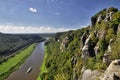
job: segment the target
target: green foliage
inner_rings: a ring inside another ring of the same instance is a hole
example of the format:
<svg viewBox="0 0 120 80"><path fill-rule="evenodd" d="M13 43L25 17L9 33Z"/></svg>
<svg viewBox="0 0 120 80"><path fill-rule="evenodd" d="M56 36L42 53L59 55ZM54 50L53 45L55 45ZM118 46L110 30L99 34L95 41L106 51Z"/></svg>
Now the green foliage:
<svg viewBox="0 0 120 80"><path fill-rule="evenodd" d="M37 35L33 34L4 34L0 33L0 56L3 58L0 58L0 62L2 62L6 60L9 55L8 54L12 54L17 51L28 45L29 45L35 42L39 42L45 40L41 37L40 36L40 35L35 34ZM5 56L7 55L8 55L8 56ZM4 55L5 57L3 57Z"/></svg>
<svg viewBox="0 0 120 80"><path fill-rule="evenodd" d="M96 44L98 40L95 34L93 33L91 33L91 41L95 44Z"/></svg>
<svg viewBox="0 0 120 80"><path fill-rule="evenodd" d="M86 60L84 64L85 68L88 69L92 69L93 70L94 69L95 59L96 58L90 58L86 59Z"/></svg>
<svg viewBox="0 0 120 80"><path fill-rule="evenodd" d="M99 46L100 44L99 48L100 46L100 50L103 54L104 53L106 48L107 48L108 43L104 37L103 39L99 40Z"/></svg>
<svg viewBox="0 0 120 80"><path fill-rule="evenodd" d="M111 11L116 12L118 11L118 9L114 7L110 7L108 10L108 12L113 12Z"/></svg>
<svg viewBox="0 0 120 80"><path fill-rule="evenodd" d="M115 33L113 29L111 28L109 28L107 32L106 39L107 42L111 41L109 40L111 39L115 39L116 35L115 37Z"/></svg>
<svg viewBox="0 0 120 80"><path fill-rule="evenodd" d="M104 9L102 10L93 16L91 17L91 21L93 25L95 25L98 17L101 13L102 15L102 17L105 18L106 14L106 9Z"/></svg>
<svg viewBox="0 0 120 80"><path fill-rule="evenodd" d="M100 62L96 62L94 65L94 69L100 70L104 70L108 67L107 66L105 63Z"/></svg>
<svg viewBox="0 0 120 80"><path fill-rule="evenodd" d="M113 17L112 21L117 24L119 24L120 22L120 11L116 12L115 15L114 13L112 17Z"/></svg>
<svg viewBox="0 0 120 80"><path fill-rule="evenodd" d="M118 32L118 35L116 40L113 44L112 49L111 59L114 59L112 60L116 59L120 59L120 32Z"/></svg>

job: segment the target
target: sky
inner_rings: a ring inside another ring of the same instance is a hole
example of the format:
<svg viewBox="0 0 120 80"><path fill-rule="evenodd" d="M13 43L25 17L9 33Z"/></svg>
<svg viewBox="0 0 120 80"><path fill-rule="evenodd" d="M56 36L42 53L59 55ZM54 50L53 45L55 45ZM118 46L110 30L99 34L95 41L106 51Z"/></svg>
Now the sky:
<svg viewBox="0 0 120 80"><path fill-rule="evenodd" d="M90 20L91 16L92 16L96 13L105 8L114 7L118 8L120 11L120 0L0 0L0 32L7 33L46 33L61 32L71 30L78 29L85 26L90 24L91 23Z"/></svg>

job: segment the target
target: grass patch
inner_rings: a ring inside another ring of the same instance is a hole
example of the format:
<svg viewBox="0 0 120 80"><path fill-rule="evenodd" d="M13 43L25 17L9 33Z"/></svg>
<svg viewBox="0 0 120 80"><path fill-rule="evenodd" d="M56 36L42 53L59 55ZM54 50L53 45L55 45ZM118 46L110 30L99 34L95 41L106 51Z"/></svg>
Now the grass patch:
<svg viewBox="0 0 120 80"><path fill-rule="evenodd" d="M6 78L14 71L19 68L19 67L25 60L32 52L33 51L36 44L33 44L28 47L19 52L14 56L8 59L7 61L0 64L0 80L4 80Z"/></svg>
<svg viewBox="0 0 120 80"><path fill-rule="evenodd" d="M40 73L37 79L37 80L41 80L40 76L44 73L47 72L47 67L46 69L45 63L47 56L47 50L46 52L47 49L45 47L45 51L44 58L42 64L40 68Z"/></svg>

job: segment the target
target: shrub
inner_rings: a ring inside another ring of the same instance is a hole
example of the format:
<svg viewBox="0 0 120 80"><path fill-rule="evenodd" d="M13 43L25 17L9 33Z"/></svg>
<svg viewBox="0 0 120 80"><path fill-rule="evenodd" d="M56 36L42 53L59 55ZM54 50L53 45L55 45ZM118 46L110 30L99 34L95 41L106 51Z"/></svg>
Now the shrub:
<svg viewBox="0 0 120 80"><path fill-rule="evenodd" d="M114 14L113 14L112 18L113 16L113 20L112 21L117 24L119 24L120 22L120 11L118 12L117 12Z"/></svg>

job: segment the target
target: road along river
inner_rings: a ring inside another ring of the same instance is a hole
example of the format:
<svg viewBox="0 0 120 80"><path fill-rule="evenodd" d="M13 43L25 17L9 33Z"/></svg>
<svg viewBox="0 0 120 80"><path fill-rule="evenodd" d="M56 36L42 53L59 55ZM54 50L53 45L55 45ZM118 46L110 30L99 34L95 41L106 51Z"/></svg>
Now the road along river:
<svg viewBox="0 0 120 80"><path fill-rule="evenodd" d="M38 44L35 48L33 52L26 60L20 67L20 68L11 74L6 80L36 80L39 74L40 66L42 62L44 55L44 42L42 42ZM28 74L26 73L27 71L31 66L32 68Z"/></svg>

